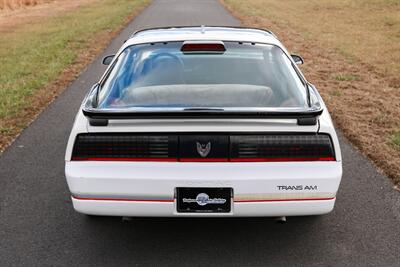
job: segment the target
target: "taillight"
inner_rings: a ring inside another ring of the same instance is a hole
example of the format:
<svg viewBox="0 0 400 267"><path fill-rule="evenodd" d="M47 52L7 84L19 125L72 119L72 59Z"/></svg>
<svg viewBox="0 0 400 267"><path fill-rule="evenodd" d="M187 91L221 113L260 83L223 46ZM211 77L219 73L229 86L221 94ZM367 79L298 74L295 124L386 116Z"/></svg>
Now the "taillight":
<svg viewBox="0 0 400 267"><path fill-rule="evenodd" d="M277 134L275 135L232 135L230 139L231 161L258 161L262 162L269 161L331 161L335 160L333 145L329 135L321 134L301 134L297 135L291 134Z"/></svg>
<svg viewBox="0 0 400 267"><path fill-rule="evenodd" d="M79 134L75 141L71 159L75 161L144 161L219 162L274 162L297 161L335 161L335 155L331 137L326 134L226 134L220 133L214 134L194 133L172 134L146 134L124 133L95 133L91 134Z"/></svg>
<svg viewBox="0 0 400 267"><path fill-rule="evenodd" d="M110 161L176 161L177 153L177 136L161 135L143 135L121 134L82 134L77 136L72 155L72 160L87 160Z"/></svg>

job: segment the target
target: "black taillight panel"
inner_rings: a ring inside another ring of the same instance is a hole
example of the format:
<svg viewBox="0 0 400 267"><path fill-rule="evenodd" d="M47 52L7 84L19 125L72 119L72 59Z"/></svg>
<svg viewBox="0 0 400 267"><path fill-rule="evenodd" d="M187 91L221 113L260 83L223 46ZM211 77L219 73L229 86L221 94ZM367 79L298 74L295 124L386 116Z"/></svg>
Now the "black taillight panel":
<svg viewBox="0 0 400 267"><path fill-rule="evenodd" d="M72 160L128 160L165 159L175 159L177 156L177 148L178 144L176 135L147 135L125 134L81 134L77 136L75 143L72 156Z"/></svg>
<svg viewBox="0 0 400 267"><path fill-rule="evenodd" d="M217 135L215 134L207 135L209 134L193 135L188 134L184 135L179 135L179 156L180 160L185 161L192 161L206 159L211 159L225 161L229 158L229 135L225 134L221 134Z"/></svg>
<svg viewBox="0 0 400 267"><path fill-rule="evenodd" d="M72 154L72 160L119 161L223 161L241 162L296 161L335 161L335 154L332 140L328 134L289 134L285 133L273 134L195 133L169 134L137 133L95 133L91 134L79 134L76 138Z"/></svg>
<svg viewBox="0 0 400 267"><path fill-rule="evenodd" d="M334 150L330 136L325 134L274 134L260 135L231 135L230 142L231 150L230 158L238 161L247 159L250 161L258 159L261 161L290 161L331 160L335 160Z"/></svg>

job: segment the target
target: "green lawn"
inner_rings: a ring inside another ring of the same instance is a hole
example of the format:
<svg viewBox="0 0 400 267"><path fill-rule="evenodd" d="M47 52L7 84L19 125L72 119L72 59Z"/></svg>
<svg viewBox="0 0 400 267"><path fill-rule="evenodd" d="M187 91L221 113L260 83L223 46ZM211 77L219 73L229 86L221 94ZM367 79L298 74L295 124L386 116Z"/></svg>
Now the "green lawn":
<svg viewBox="0 0 400 267"><path fill-rule="evenodd" d="M15 126L5 122L11 118L18 118L22 110L27 109L32 105L31 97L41 88L56 79L65 68L74 63L78 55L87 49L92 39L102 33L118 29L129 16L150 1L148 0L100 0L75 10L67 12L60 16L47 18L41 22L18 28L12 32L8 32L0 34L0 133L6 135L16 131Z"/></svg>
<svg viewBox="0 0 400 267"><path fill-rule="evenodd" d="M395 148L400 150L400 132L396 132L398 133L393 134L391 138L391 141L395 147Z"/></svg>

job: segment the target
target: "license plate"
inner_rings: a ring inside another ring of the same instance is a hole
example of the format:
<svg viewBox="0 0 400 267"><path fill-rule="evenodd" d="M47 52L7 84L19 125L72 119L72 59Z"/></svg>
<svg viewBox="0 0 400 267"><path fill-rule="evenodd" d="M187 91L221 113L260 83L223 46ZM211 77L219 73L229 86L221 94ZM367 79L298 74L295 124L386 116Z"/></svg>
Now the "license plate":
<svg viewBox="0 0 400 267"><path fill-rule="evenodd" d="M229 213L231 209L232 188L177 188L177 211L181 213Z"/></svg>

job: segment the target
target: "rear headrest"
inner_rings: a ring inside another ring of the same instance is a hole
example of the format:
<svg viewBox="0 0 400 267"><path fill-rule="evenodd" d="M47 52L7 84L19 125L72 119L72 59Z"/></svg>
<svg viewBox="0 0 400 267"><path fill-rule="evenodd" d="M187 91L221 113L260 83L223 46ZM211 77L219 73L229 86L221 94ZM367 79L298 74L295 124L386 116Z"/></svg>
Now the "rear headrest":
<svg viewBox="0 0 400 267"><path fill-rule="evenodd" d="M271 88L262 86L228 84L208 85L189 85L183 84L181 85L155 86L137 87L128 88L121 99L125 105L142 106L186 106L199 107L203 106L214 107L267 107L272 100L273 94Z"/></svg>

